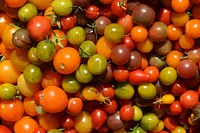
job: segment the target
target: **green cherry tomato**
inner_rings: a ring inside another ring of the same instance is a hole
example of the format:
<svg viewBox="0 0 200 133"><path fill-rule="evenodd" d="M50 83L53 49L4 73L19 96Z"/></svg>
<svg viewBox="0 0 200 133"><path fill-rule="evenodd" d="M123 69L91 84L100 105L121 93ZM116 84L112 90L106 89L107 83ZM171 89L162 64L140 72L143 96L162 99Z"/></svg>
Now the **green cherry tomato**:
<svg viewBox="0 0 200 133"><path fill-rule="evenodd" d="M91 71L88 70L88 68L87 64L81 64L77 70L76 69L75 75L76 79L81 83L86 83L90 82L93 78L93 74L89 72Z"/></svg>
<svg viewBox="0 0 200 133"><path fill-rule="evenodd" d="M139 106L135 105L133 105L134 111L134 115L132 120L135 121L140 121L143 116L143 112L141 108Z"/></svg>
<svg viewBox="0 0 200 133"><path fill-rule="evenodd" d="M85 41L86 37L86 33L84 29L83 28L79 26L76 26L74 27L67 32L68 40L69 43L73 45L78 45L78 46Z"/></svg>
<svg viewBox="0 0 200 133"><path fill-rule="evenodd" d="M139 126L139 127L134 128L131 133L148 133L146 131Z"/></svg>
<svg viewBox="0 0 200 133"><path fill-rule="evenodd" d="M31 47L28 52L28 58L31 63L35 65L39 65L43 63L37 56L37 51L36 47Z"/></svg>
<svg viewBox="0 0 200 133"><path fill-rule="evenodd" d="M140 122L141 127L145 130L152 130L157 127L157 126L159 123L159 119L157 115L151 112L147 112L149 113L145 113L142 118Z"/></svg>
<svg viewBox="0 0 200 133"><path fill-rule="evenodd" d="M176 81L177 77L177 72L175 68L171 67L166 67L162 69L159 76L159 80L165 85L170 85L174 83Z"/></svg>
<svg viewBox="0 0 200 133"><path fill-rule="evenodd" d="M104 72L107 68L107 60L105 56L101 54L95 54L89 58L87 62L87 65L90 72L95 75L99 75L103 73L104 73Z"/></svg>
<svg viewBox="0 0 200 133"><path fill-rule="evenodd" d="M37 44L36 51L37 56L40 60L44 62L48 62L52 60L54 57L56 53L56 48L55 44L49 41L48 41L45 40L41 41Z"/></svg>
<svg viewBox="0 0 200 133"><path fill-rule="evenodd" d="M37 16L38 12L37 8L34 4L30 3L28 3L24 5L19 9L18 14L19 19L23 22L27 22L35 16Z"/></svg>
<svg viewBox="0 0 200 133"><path fill-rule="evenodd" d="M88 58L95 54L96 54L96 46L93 41L87 40L85 41L80 45L79 50L80 56L84 58Z"/></svg>
<svg viewBox="0 0 200 133"><path fill-rule="evenodd" d="M132 98L135 92L134 88L130 83L126 82L119 82L119 83L116 89L115 88L115 93L116 97L121 98L119 99L127 100Z"/></svg>
<svg viewBox="0 0 200 133"><path fill-rule="evenodd" d="M104 34L105 38L109 41L115 44L116 44L122 41L122 37L123 38L125 34L125 30L124 27L119 24L115 23L112 23L110 24L105 27Z"/></svg>
<svg viewBox="0 0 200 133"><path fill-rule="evenodd" d="M143 83L138 86L138 94L144 99L150 100L154 98L156 95L156 88L152 83L148 82L147 83Z"/></svg>
<svg viewBox="0 0 200 133"><path fill-rule="evenodd" d="M10 100L17 94L17 90L15 86L13 84L9 83L4 83L0 85L0 99L6 100Z"/></svg>
<svg viewBox="0 0 200 133"><path fill-rule="evenodd" d="M48 133L63 133L63 131L59 129L51 129L46 132Z"/></svg>
<svg viewBox="0 0 200 133"><path fill-rule="evenodd" d="M70 74L71 75L67 75L63 78L62 83L62 87L66 92L70 93L74 93L80 90L81 86L81 84L76 78L74 75Z"/></svg>
<svg viewBox="0 0 200 133"><path fill-rule="evenodd" d="M30 64L26 66L24 70L24 77L26 81L32 84L36 84L40 82L42 79L42 71L40 67L36 65Z"/></svg>
<svg viewBox="0 0 200 133"><path fill-rule="evenodd" d="M56 14L61 16L65 16L70 14L72 12L73 6L72 0L54 0L51 4L51 6Z"/></svg>

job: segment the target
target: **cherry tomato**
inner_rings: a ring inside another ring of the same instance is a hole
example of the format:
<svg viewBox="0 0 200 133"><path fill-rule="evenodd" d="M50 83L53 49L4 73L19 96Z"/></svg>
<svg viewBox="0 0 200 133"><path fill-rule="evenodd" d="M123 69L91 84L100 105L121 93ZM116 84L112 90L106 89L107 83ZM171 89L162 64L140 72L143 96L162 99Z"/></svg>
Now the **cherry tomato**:
<svg viewBox="0 0 200 133"><path fill-rule="evenodd" d="M118 107L118 104L116 100L114 99L113 99L109 101L105 104L104 103L104 107L103 105L105 111L110 114L112 114L116 112Z"/></svg>
<svg viewBox="0 0 200 133"><path fill-rule="evenodd" d="M12 132L9 128L4 125L0 125L0 133L12 133Z"/></svg>
<svg viewBox="0 0 200 133"><path fill-rule="evenodd" d="M176 116L172 115L167 115L167 113L164 117L163 121L166 128L167 129L171 131L171 130L175 129L178 125L178 121Z"/></svg>
<svg viewBox="0 0 200 133"><path fill-rule="evenodd" d="M105 123L107 119L107 115L106 111L102 108L97 108L95 109L91 112L92 126L94 129L99 129L103 124L104 126L104 122Z"/></svg>
<svg viewBox="0 0 200 133"><path fill-rule="evenodd" d="M149 66L145 68L144 71L146 73L150 75L150 82L154 82L157 81L158 77L159 79L159 69L157 67L153 66Z"/></svg>
<svg viewBox="0 0 200 133"><path fill-rule="evenodd" d="M71 116L66 115L62 117L61 120L61 124L63 128L68 129L68 130L73 128L74 126L74 118Z"/></svg>
<svg viewBox="0 0 200 133"><path fill-rule="evenodd" d="M122 65L118 66L117 65L115 69L114 70L113 75L116 81L117 80L119 82L124 82L128 79L129 75L129 71L127 67Z"/></svg>
<svg viewBox="0 0 200 133"><path fill-rule="evenodd" d="M12 100L1 100L0 109L0 115L2 119L10 122L14 122L20 119L24 114L24 107L22 101L19 99L16 98Z"/></svg>
<svg viewBox="0 0 200 133"><path fill-rule="evenodd" d="M39 0L29 0L29 2L35 5L39 10L43 10L47 9L54 0L38 1Z"/></svg>
<svg viewBox="0 0 200 133"><path fill-rule="evenodd" d="M198 92L197 92L193 90L187 90L187 91L183 93L180 97L180 103L183 107L187 108L191 108L195 106L198 102L199 98Z"/></svg>
<svg viewBox="0 0 200 133"><path fill-rule="evenodd" d="M200 25L200 20L198 19L192 19L188 21L187 22L185 25L185 33L191 37L195 39L200 37L200 32L197 30L195 29L198 29Z"/></svg>
<svg viewBox="0 0 200 133"><path fill-rule="evenodd" d="M81 62L79 54L77 50L71 47L66 47L62 49L57 52L53 60L53 64L55 68L59 73L64 74L69 74L75 71L77 71L75 70L79 67L80 63L80 60Z"/></svg>
<svg viewBox="0 0 200 133"><path fill-rule="evenodd" d="M99 16L100 12L100 10L98 6L91 4L90 5L86 7L85 12L86 16L91 19L95 19Z"/></svg>
<svg viewBox="0 0 200 133"><path fill-rule="evenodd" d="M180 101L174 101L170 106L170 110L173 114L177 115L181 113L183 109L182 104L181 106Z"/></svg>
<svg viewBox="0 0 200 133"><path fill-rule="evenodd" d="M146 40L148 36L148 32L146 28L143 26L141 26L137 25L139 26L134 26L131 31L131 39L132 37L133 41L138 42L142 42Z"/></svg>
<svg viewBox="0 0 200 133"><path fill-rule="evenodd" d="M104 96L109 98L110 99L114 98L115 94L114 88L113 88L111 84L105 83L103 84L102 85L102 90L101 88L102 93Z"/></svg>
<svg viewBox="0 0 200 133"><path fill-rule="evenodd" d="M33 133L34 131L38 126L38 124L36 120L35 120L31 117L27 116L23 116L22 118L15 122L14 127L14 132L17 133Z"/></svg>
<svg viewBox="0 0 200 133"><path fill-rule="evenodd" d="M73 98L69 98L68 102L68 106L67 107L68 111L70 111L70 113L75 114L77 114L81 112L83 107L83 103L81 99L76 97L75 98L71 97Z"/></svg>
<svg viewBox="0 0 200 133"><path fill-rule="evenodd" d="M125 121L128 121L133 119L134 113L134 108L130 105L123 105L120 109L120 118Z"/></svg>
<svg viewBox="0 0 200 133"><path fill-rule="evenodd" d="M64 16L61 20L61 29L65 31L66 31L72 28L76 25L76 21L74 17L75 16L68 15L66 16Z"/></svg>
<svg viewBox="0 0 200 133"><path fill-rule="evenodd" d="M12 83L16 83L17 81L18 76L22 73L21 72L15 68L12 64L10 60L5 60L1 62L0 63L0 82L4 83L5 82Z"/></svg>
<svg viewBox="0 0 200 133"><path fill-rule="evenodd" d="M113 14L117 16L121 16L125 14L127 10L128 7L127 2L126 0L113 0L113 2L111 4L111 11Z"/></svg>
<svg viewBox="0 0 200 133"><path fill-rule="evenodd" d="M68 97L64 90L56 86L49 86L45 88L44 89L41 94L40 97L39 103L46 112L53 113L57 113L64 110L67 107L68 103ZM53 103L55 104L52 104Z"/></svg>
<svg viewBox="0 0 200 133"><path fill-rule="evenodd" d="M157 17L157 20L163 22L167 25L169 25L171 22L171 18L172 12L171 8L166 7L162 7L164 8L159 9Z"/></svg>
<svg viewBox="0 0 200 133"><path fill-rule="evenodd" d="M171 3L171 5L172 9L178 12L182 12L186 11L189 7L190 2L188 1L190 0L172 0Z"/></svg>
<svg viewBox="0 0 200 133"><path fill-rule="evenodd" d="M123 26L125 30L125 35L129 35L127 34L131 33L131 31L134 25L133 20L131 16L132 15L126 14L123 15L119 17L118 16L117 23Z"/></svg>
<svg viewBox="0 0 200 133"><path fill-rule="evenodd" d="M51 24L49 20L47 20L49 19L43 16L36 16L34 17L28 22L27 29L29 33L31 38L37 41L41 41L45 39L45 38L51 34L52 30Z"/></svg>

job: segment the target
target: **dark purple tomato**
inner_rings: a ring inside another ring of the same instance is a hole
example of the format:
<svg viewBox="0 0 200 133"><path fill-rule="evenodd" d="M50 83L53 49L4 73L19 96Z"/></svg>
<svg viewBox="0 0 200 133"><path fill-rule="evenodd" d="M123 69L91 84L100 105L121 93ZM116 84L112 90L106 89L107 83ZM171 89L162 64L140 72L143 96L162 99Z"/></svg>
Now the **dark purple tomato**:
<svg viewBox="0 0 200 133"><path fill-rule="evenodd" d="M131 52L130 51L125 45L120 44L115 46L114 46L111 51L111 60L114 64L119 65L123 65L127 63L130 59Z"/></svg>
<svg viewBox="0 0 200 133"><path fill-rule="evenodd" d="M198 68L195 62L190 59L184 59L186 60L181 60L178 65L177 68L177 72L179 76L186 79L194 77L196 74L196 72Z"/></svg>
<svg viewBox="0 0 200 133"><path fill-rule="evenodd" d="M103 74L99 75L98 76L98 80L102 82L100 83L107 83L111 81L112 81L113 77L113 75L114 65L110 62L108 62L107 67Z"/></svg>
<svg viewBox="0 0 200 133"><path fill-rule="evenodd" d="M97 37L96 33L95 33L93 28L87 27L84 28L84 29L86 33L86 39L84 40L89 40L95 43L97 42Z"/></svg>
<svg viewBox="0 0 200 133"><path fill-rule="evenodd" d="M77 6L86 7L90 4L90 0L72 0L74 6Z"/></svg>
<svg viewBox="0 0 200 133"><path fill-rule="evenodd" d="M154 22L150 28L148 34L149 32L149 38L154 42L162 42L166 40L168 36L167 29L167 25L165 23L161 22Z"/></svg>
<svg viewBox="0 0 200 133"><path fill-rule="evenodd" d="M141 52L139 52L135 50L134 50L132 51L131 52L130 59L127 64L126 64L129 69L132 70L136 69L140 67L142 61L142 57L140 53Z"/></svg>
<svg viewBox="0 0 200 133"><path fill-rule="evenodd" d="M139 4L133 9L132 13L132 17L134 21L134 23L138 25L142 25L146 27L147 27L153 24L153 23L155 19L155 11L149 6L145 4Z"/></svg>
<svg viewBox="0 0 200 133"><path fill-rule="evenodd" d="M110 19L108 17L104 16L102 16L98 17L95 21L96 31L99 35L103 35L104 34L104 30L107 25L111 23Z"/></svg>
<svg viewBox="0 0 200 133"><path fill-rule="evenodd" d="M157 67L160 71L163 67L164 69L165 64L165 60L161 58L163 57L155 53L154 53L150 55L149 60L149 65L150 65Z"/></svg>
<svg viewBox="0 0 200 133"><path fill-rule="evenodd" d="M171 86L171 93L175 96L179 96L185 92L186 92L187 88L187 87L186 83L184 79L178 78Z"/></svg>
<svg viewBox="0 0 200 133"><path fill-rule="evenodd" d="M89 20L89 18L87 18L84 11L79 10L73 13L73 17L74 17L76 21L76 25L82 26L86 26L88 24Z"/></svg>
<svg viewBox="0 0 200 133"><path fill-rule="evenodd" d="M128 7L127 11L131 13L132 13L132 12L135 7L136 6L140 4L140 1L138 0L132 0L127 2Z"/></svg>

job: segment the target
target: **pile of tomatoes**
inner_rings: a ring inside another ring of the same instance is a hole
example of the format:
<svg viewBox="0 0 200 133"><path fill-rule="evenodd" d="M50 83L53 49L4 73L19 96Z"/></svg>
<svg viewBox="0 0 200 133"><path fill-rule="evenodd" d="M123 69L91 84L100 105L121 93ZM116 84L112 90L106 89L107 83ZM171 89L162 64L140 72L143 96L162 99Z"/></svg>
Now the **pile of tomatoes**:
<svg viewBox="0 0 200 133"><path fill-rule="evenodd" d="M198 133L200 129L200 105L199 101L200 91L200 0L0 0L0 114L0 133L111 133Z"/></svg>

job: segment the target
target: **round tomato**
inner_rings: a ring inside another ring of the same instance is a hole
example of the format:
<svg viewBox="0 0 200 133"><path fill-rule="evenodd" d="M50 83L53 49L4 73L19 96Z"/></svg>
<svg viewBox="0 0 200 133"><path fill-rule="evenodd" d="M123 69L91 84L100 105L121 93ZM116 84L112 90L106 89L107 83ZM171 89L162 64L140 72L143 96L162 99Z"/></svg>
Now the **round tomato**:
<svg viewBox="0 0 200 133"><path fill-rule="evenodd" d="M7 24L11 23L12 21L13 20L9 17L8 17L6 13L2 12L0 14L0 21L1 19L0 24L0 38L2 38L2 34Z"/></svg>
<svg viewBox="0 0 200 133"><path fill-rule="evenodd" d="M116 81L117 80L119 82L124 82L128 79L129 75L129 71L127 67L122 65L121 66L117 66L114 70L113 75Z"/></svg>
<svg viewBox="0 0 200 133"><path fill-rule="evenodd" d="M107 115L106 111L102 108L97 108L93 110L91 114L92 124L92 125L94 129L98 129L105 123L107 119Z"/></svg>
<svg viewBox="0 0 200 133"><path fill-rule="evenodd" d="M57 52L53 60L53 64L55 68L59 73L64 74L69 74L74 72L79 67L80 63L80 58L79 54L77 50L71 47L66 47L62 49Z"/></svg>
<svg viewBox="0 0 200 133"><path fill-rule="evenodd" d="M14 132L17 133L33 133L34 131L38 126L38 124L36 120L29 116L23 116L22 118L15 122L14 127Z"/></svg>
<svg viewBox="0 0 200 133"><path fill-rule="evenodd" d="M133 119L134 114L134 110L133 106L129 105L123 105L120 109L120 118L125 121L128 121Z"/></svg>
<svg viewBox="0 0 200 133"><path fill-rule="evenodd" d="M68 111L70 111L70 113L75 114L77 114L81 112L83 107L83 103L81 99L77 97L72 98L74 97L70 98L69 98L68 102L68 106L67 107Z"/></svg>
<svg viewBox="0 0 200 133"><path fill-rule="evenodd" d="M37 115L36 108L37 105L35 100L34 97L25 97L23 103L25 112L29 115L32 116L36 116Z"/></svg>
<svg viewBox="0 0 200 133"><path fill-rule="evenodd" d="M1 62L0 63L0 82L4 83L5 82L12 83L16 83L17 81L18 76L22 73L21 72L15 68L12 64L10 60L5 60Z"/></svg>
<svg viewBox="0 0 200 133"><path fill-rule="evenodd" d="M45 39L45 38L51 34L52 28L51 23L48 18L47 18L44 16L36 16L34 17L28 22L27 29L29 33L31 38L37 41L41 41Z"/></svg>
<svg viewBox="0 0 200 133"><path fill-rule="evenodd" d="M2 119L10 122L14 122L18 120L23 116L24 112L24 107L22 101L19 99L16 98L12 100L2 100L0 106L0 115Z"/></svg>
<svg viewBox="0 0 200 133"><path fill-rule="evenodd" d="M180 96L180 103L183 107L187 108L191 108L195 106L195 104L196 106L199 100L199 95L197 91L191 90L189 90L185 92Z"/></svg>
<svg viewBox="0 0 200 133"><path fill-rule="evenodd" d="M64 90L56 86L49 86L45 88L44 89L41 94L40 96L39 103L46 112L53 113L57 113L63 110L67 107L68 103L68 99L67 95ZM53 103L55 104L52 104Z"/></svg>
<svg viewBox="0 0 200 133"><path fill-rule="evenodd" d="M0 125L0 133L12 133L12 132L8 127L4 125Z"/></svg>

